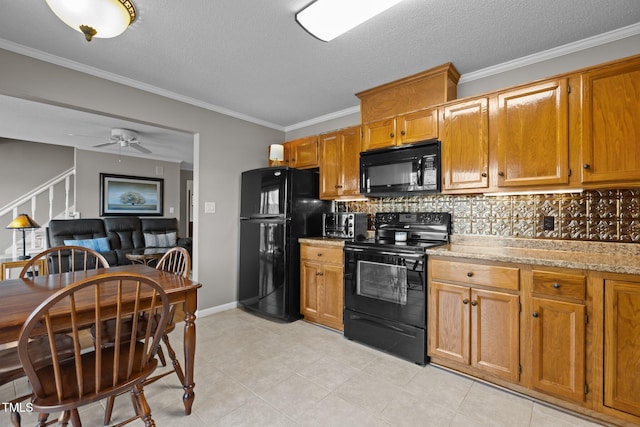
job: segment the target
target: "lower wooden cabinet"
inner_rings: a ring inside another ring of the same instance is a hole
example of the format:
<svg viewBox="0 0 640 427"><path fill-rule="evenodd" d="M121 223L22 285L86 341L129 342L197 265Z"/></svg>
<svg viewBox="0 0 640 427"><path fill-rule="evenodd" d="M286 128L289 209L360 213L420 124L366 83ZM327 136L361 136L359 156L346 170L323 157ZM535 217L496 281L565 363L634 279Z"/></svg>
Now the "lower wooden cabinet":
<svg viewBox="0 0 640 427"><path fill-rule="evenodd" d="M532 359L531 368L532 374L531 387L536 390L574 401L583 402L587 394L586 379L586 325L587 321L585 300L586 290L586 276L582 274L563 271L534 269L531 273L532 287L531 310L528 314L531 334L529 349Z"/></svg>
<svg viewBox="0 0 640 427"><path fill-rule="evenodd" d="M431 260L429 270L431 277L428 300L429 307L428 355L439 362L448 360L463 365L467 365L482 375L489 375L511 381L518 381L519 374L519 294L508 290L518 289L518 269L480 264L461 263L443 260ZM505 292L496 288L505 288Z"/></svg>
<svg viewBox="0 0 640 427"><path fill-rule="evenodd" d="M625 413L640 417L640 283L621 280L605 280L604 291L604 406L621 411Z"/></svg>
<svg viewBox="0 0 640 427"><path fill-rule="evenodd" d="M307 320L327 326L342 331L344 327L342 318L343 310L343 251L341 246L330 246L301 243L301 266L300 270L301 278L300 284L301 288L301 312Z"/></svg>

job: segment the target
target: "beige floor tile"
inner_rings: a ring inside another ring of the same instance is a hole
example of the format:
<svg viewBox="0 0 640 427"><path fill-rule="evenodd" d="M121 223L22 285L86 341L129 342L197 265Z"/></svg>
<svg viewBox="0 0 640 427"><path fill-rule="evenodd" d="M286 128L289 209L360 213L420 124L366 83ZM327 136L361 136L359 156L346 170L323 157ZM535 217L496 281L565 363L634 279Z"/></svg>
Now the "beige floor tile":
<svg viewBox="0 0 640 427"><path fill-rule="evenodd" d="M530 425L533 406L533 402L529 400L484 384L482 383L474 382L458 411L462 414L483 424L497 426L511 427L528 426Z"/></svg>
<svg viewBox="0 0 640 427"><path fill-rule="evenodd" d="M419 372L414 377L404 388L415 395L423 398L440 406L457 410L460 406L468 393L474 381L464 376L458 375L431 365L427 365Z"/></svg>
<svg viewBox="0 0 640 427"><path fill-rule="evenodd" d="M294 375L265 392L260 394L260 397L274 407L293 419L300 418L303 413L317 404L328 395L330 391L322 387L299 375Z"/></svg>
<svg viewBox="0 0 640 427"><path fill-rule="evenodd" d="M377 357L363 367L363 372L377 376L397 386L406 386L418 373L422 372L424 368L413 363L409 363L396 357L380 352Z"/></svg>
<svg viewBox="0 0 640 427"><path fill-rule="evenodd" d="M390 427L391 425L382 419L371 414L367 411L357 406L347 402L331 393L329 396L305 412L302 417L298 420L300 425L306 427L331 426L366 427Z"/></svg>
<svg viewBox="0 0 640 427"><path fill-rule="evenodd" d="M298 369L297 372L301 375L319 385L329 390L334 390L360 371L352 366L340 360L335 359L330 355L324 355L320 359L304 368Z"/></svg>
<svg viewBox="0 0 640 427"><path fill-rule="evenodd" d="M423 398L414 395L404 390L402 392L394 396L382 411L381 416L391 424L398 427L414 427L418 425L422 427L439 427L448 426L456 415L455 411L449 408L443 407ZM472 424L466 425L471 426Z"/></svg>
<svg viewBox="0 0 640 427"><path fill-rule="evenodd" d="M594 427L604 425L583 419L560 410L552 408L548 406L537 403L534 403L530 427Z"/></svg>
<svg viewBox="0 0 640 427"><path fill-rule="evenodd" d="M337 388L334 394L347 402L355 405L374 414L379 415L393 398L401 393L402 389L383 379L368 374L363 372L359 372Z"/></svg>
<svg viewBox="0 0 640 427"><path fill-rule="evenodd" d="M236 427L254 427L258 426L271 427L291 427L296 426L295 422L283 414L272 407L267 403L258 397L254 397L243 405L221 419L208 425L219 427L231 426Z"/></svg>

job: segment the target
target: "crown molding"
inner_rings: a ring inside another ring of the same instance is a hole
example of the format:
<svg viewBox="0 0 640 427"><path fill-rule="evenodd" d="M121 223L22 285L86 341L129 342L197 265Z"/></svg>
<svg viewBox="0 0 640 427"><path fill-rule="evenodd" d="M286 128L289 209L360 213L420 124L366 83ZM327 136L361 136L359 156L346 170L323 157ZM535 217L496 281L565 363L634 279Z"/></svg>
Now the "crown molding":
<svg viewBox="0 0 640 427"><path fill-rule="evenodd" d="M284 132L288 132L309 126L325 122L334 119L360 112L360 106L355 106L349 108L318 117L291 125L284 128Z"/></svg>
<svg viewBox="0 0 640 427"><path fill-rule="evenodd" d="M640 34L640 23L636 23L622 28L574 42L536 53L513 60L461 75L458 84L465 83L484 78L541 62L570 54Z"/></svg>
<svg viewBox="0 0 640 427"><path fill-rule="evenodd" d="M208 110L280 131L285 131L283 126L266 121L250 116L222 107L195 99L160 88L112 73L72 61L12 42L4 39L0 39L0 48L19 54L90 75L148 92Z"/></svg>

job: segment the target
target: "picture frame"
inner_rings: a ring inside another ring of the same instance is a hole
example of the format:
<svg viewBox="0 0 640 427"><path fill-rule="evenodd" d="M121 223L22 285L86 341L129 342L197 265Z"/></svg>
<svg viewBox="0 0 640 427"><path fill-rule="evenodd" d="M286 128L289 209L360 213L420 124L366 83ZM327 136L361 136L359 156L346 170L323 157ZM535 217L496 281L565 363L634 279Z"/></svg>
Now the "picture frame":
<svg viewBox="0 0 640 427"><path fill-rule="evenodd" d="M164 178L156 178L100 173L100 216L128 216L132 215L151 216L163 216L163 204Z"/></svg>

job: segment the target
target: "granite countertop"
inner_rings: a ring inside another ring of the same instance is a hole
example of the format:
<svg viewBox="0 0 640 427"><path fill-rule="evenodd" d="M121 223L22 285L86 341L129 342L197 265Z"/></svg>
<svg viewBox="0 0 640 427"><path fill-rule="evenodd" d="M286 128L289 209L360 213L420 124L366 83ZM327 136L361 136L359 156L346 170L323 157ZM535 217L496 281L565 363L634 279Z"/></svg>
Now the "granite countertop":
<svg viewBox="0 0 640 427"><path fill-rule="evenodd" d="M344 247L345 239L330 238L324 237L308 237L306 238L298 238L299 243L303 243L319 245L330 246L335 246Z"/></svg>
<svg viewBox="0 0 640 427"><path fill-rule="evenodd" d="M461 236L451 235L450 244L425 250L428 255L494 261L541 265L555 267L593 270L597 271L640 275L640 245L631 243L617 243L513 238Z"/></svg>

